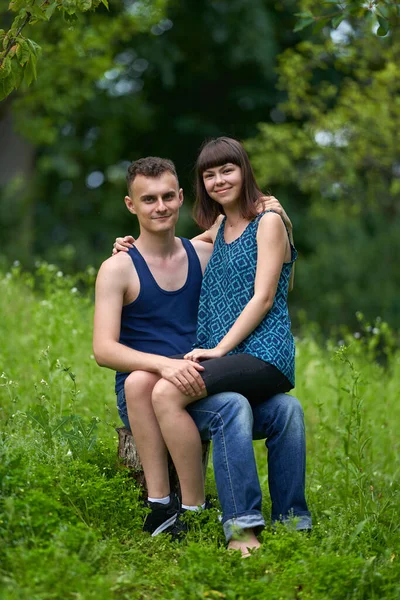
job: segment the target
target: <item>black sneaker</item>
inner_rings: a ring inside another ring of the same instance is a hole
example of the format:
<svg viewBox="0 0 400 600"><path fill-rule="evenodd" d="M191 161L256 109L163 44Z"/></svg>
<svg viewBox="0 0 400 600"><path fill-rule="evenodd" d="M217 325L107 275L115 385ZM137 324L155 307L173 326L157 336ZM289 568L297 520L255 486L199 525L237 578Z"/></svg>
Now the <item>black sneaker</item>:
<svg viewBox="0 0 400 600"><path fill-rule="evenodd" d="M181 541L186 535L190 527L189 523L190 519L195 519L200 517L200 515L204 515L204 511L212 508L213 506L211 501L209 497L206 497L205 506L197 511L192 511L185 509L181 507L179 513L175 522L169 532L171 535L171 541Z"/></svg>
<svg viewBox="0 0 400 600"><path fill-rule="evenodd" d="M168 504L164 504L157 502L148 502L147 504L151 511L146 518L143 527L143 531L151 533L152 537L153 537L163 532L166 533L170 531L176 520L180 509L180 503L178 497L172 492L170 496L170 501Z"/></svg>
<svg viewBox="0 0 400 600"><path fill-rule="evenodd" d="M181 508L174 523L171 528L168 532L171 536L171 541L181 541L186 535L188 531L188 524L184 518L185 515L192 512L194 514L196 512L187 510L188 509Z"/></svg>

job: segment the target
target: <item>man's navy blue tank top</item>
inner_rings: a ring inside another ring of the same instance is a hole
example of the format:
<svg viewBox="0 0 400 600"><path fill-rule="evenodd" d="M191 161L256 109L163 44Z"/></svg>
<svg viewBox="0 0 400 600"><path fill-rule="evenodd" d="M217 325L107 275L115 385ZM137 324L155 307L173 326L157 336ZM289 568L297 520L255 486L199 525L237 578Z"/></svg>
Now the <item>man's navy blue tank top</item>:
<svg viewBox="0 0 400 600"><path fill-rule="evenodd" d="M197 313L202 279L201 265L197 255L189 240L180 238L188 256L188 274L186 282L178 291L165 291L156 282L140 252L134 247L128 251L133 262L140 281L140 291L136 300L123 307L121 315L121 329L119 342L135 350L165 356L170 356L188 352L191 348L196 336ZM123 387L125 380L129 373L116 372L116 390L117 394Z"/></svg>

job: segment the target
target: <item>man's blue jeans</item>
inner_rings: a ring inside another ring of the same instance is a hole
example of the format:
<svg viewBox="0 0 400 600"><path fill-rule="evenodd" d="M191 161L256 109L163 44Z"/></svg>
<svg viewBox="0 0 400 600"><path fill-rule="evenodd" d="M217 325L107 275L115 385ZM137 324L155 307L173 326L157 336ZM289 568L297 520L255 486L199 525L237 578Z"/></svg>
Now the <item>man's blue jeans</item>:
<svg viewBox="0 0 400 600"><path fill-rule="evenodd" d="M211 440L213 445L213 462L216 483L222 510L222 521L227 541L237 529L252 528L261 529L265 524L261 511L262 497L255 460L252 439L265 439L268 450L268 473L269 487L272 503L272 522L289 520L291 516L297 518L296 529L311 529L311 518L305 499L305 435L303 411L299 402L295 397L285 394L279 394L252 408L246 398L236 393L226 392L211 396L194 403L187 408L198 428L203 440ZM120 391L117 402L120 416L125 425L129 429L124 390Z"/></svg>
<svg viewBox="0 0 400 600"><path fill-rule="evenodd" d="M262 496L256 467L252 439L265 439L268 450L268 475L269 487L272 503L272 522L285 521L296 516L296 529L311 529L311 517L305 498L305 434L303 410L299 402L295 397L285 394L279 394L252 408L244 397L239 394L227 392L210 396L191 405L188 409L200 432L202 439L213 440L213 460L216 483L222 510L222 520L226 539L230 539L235 530L252 527L256 529L262 528L265 524L261 511Z"/></svg>

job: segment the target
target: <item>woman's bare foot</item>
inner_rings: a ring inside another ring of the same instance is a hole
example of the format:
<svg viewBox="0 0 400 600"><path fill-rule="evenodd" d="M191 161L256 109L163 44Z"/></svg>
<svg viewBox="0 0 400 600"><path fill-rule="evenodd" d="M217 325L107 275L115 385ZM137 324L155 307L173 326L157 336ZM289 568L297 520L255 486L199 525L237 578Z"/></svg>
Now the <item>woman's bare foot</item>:
<svg viewBox="0 0 400 600"><path fill-rule="evenodd" d="M228 550L240 550L242 554L242 558L246 558L252 555L251 554L250 550L258 549L261 545L254 533L253 529L244 529L240 533L235 535L228 543Z"/></svg>

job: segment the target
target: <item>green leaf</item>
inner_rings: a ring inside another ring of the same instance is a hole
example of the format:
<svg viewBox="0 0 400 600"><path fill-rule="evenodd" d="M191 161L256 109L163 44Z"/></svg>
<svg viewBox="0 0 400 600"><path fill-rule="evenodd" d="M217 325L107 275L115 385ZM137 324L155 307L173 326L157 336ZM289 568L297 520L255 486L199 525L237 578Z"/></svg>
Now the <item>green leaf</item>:
<svg viewBox="0 0 400 600"><path fill-rule="evenodd" d="M74 0L64 0L61 6L62 9L64 14L73 15L77 12L78 7L77 6L77 2Z"/></svg>
<svg viewBox="0 0 400 600"><path fill-rule="evenodd" d="M377 35L382 37L386 35L388 33L390 25L389 26L389 21L384 18L380 16L377 16L378 24L379 22L379 27L377 31Z"/></svg>
<svg viewBox="0 0 400 600"><path fill-rule="evenodd" d="M108 0L101 0L102 3L108 10L109 8Z"/></svg>
<svg viewBox="0 0 400 600"><path fill-rule="evenodd" d="M329 22L330 21L330 17L329 16L327 17L319 18L319 19L315 21L315 24L313 28L313 33L317 33L323 29Z"/></svg>
<svg viewBox="0 0 400 600"><path fill-rule="evenodd" d="M377 30L377 32L376 32L379 37L383 37L387 35L388 31L389 30L380 26Z"/></svg>
<svg viewBox="0 0 400 600"><path fill-rule="evenodd" d="M22 9L26 9L27 8L27 4L26 0L12 0L9 4L9 10L14 12L18 12ZM29 5L29 13L31 8ZM25 14L23 14L23 18L25 18Z"/></svg>
<svg viewBox="0 0 400 600"><path fill-rule="evenodd" d="M11 62L11 67L12 73L14 77L14 87L17 89L21 84L24 77L24 70L16 56Z"/></svg>
<svg viewBox="0 0 400 600"><path fill-rule="evenodd" d="M302 30L310 25L315 23L315 22L314 18L310 17L302 19L296 24L296 25L293 30L295 32L301 31Z"/></svg>
<svg viewBox="0 0 400 600"><path fill-rule="evenodd" d="M312 13L309 11L305 11L305 12L296 13L293 15L297 17L304 18L313 17Z"/></svg>
<svg viewBox="0 0 400 600"><path fill-rule="evenodd" d="M38 57L41 51L41 48L37 43L30 39L26 39L26 41L29 46L31 50L31 53L36 57Z"/></svg>
<svg viewBox="0 0 400 600"><path fill-rule="evenodd" d="M31 14L33 18L32 17L32 22L35 20L41 21L46 20L46 18L45 11L38 5L34 4L29 7L29 11Z"/></svg>
<svg viewBox="0 0 400 600"><path fill-rule="evenodd" d="M28 86L33 82L31 81L36 80L37 75L36 70L36 59L37 58L32 55L31 54L30 58L25 65L24 76L25 74L25 82Z"/></svg>
<svg viewBox="0 0 400 600"><path fill-rule="evenodd" d="M29 59L31 55L31 51L29 46L25 39L21 39L19 40L18 41L18 45L16 53L17 58L20 64L20 65L24 65Z"/></svg>
<svg viewBox="0 0 400 600"><path fill-rule="evenodd" d="M4 61L1 67L0 68L0 79L5 79L8 77L11 72L11 60L10 56L7 56Z"/></svg>
<svg viewBox="0 0 400 600"><path fill-rule="evenodd" d="M41 405L33 406L27 411L27 416L32 423L40 428L45 434L48 439L50 439L51 435L50 416L48 411L45 407Z"/></svg>
<svg viewBox="0 0 400 600"><path fill-rule="evenodd" d="M14 87L14 78L12 73L11 73L6 77L0 80L0 100L6 99L8 95L13 91Z"/></svg>
<svg viewBox="0 0 400 600"><path fill-rule="evenodd" d="M57 2L53 2L46 8L45 12L45 16L47 20L50 20L57 6Z"/></svg>
<svg viewBox="0 0 400 600"><path fill-rule="evenodd" d="M340 24L346 17L346 13L341 13L343 14L338 15L332 19L332 26L336 29Z"/></svg>
<svg viewBox="0 0 400 600"><path fill-rule="evenodd" d="M85 12L91 9L92 7L92 0L78 0L77 7L77 9L83 12Z"/></svg>
<svg viewBox="0 0 400 600"><path fill-rule="evenodd" d="M375 7L375 12L378 17L380 16L386 19L389 17L389 8L386 6L379 5Z"/></svg>

